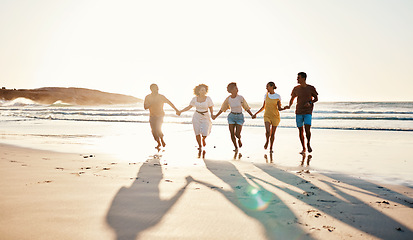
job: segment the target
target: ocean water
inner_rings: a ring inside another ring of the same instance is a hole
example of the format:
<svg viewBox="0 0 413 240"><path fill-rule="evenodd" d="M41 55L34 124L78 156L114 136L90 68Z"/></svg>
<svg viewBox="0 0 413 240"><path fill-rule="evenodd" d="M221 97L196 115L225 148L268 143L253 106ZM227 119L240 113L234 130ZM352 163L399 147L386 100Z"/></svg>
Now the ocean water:
<svg viewBox="0 0 413 240"><path fill-rule="evenodd" d="M413 140L413 102L319 102L315 104L312 127L313 131L312 142L313 150L311 164L304 165L304 159L297 153L301 150L297 134L294 109L281 111L281 122L277 132L273 157L264 151L264 125L262 112L256 119L252 119L245 113L246 119L243 129L243 138L242 159L250 162L263 163L270 162L279 166L290 167L296 171L304 166L306 170L355 174L366 178L413 186L413 159L409 151ZM12 101L0 101L0 143L10 144L24 147L82 154L106 154L113 155L122 161L145 161L154 151L154 144L148 122L148 111L143 109L142 104L109 106L72 106L60 102L50 105L41 105L26 99L19 99ZM193 111L188 111L177 117L173 110L167 108L163 128L168 146L165 154L169 154L171 159L194 159L197 154L191 122ZM232 160L236 157L232 151L233 147L229 138L227 127L226 112L213 122L213 130L207 141L207 158L214 160ZM250 103L253 114L261 107L261 103ZM219 102L214 109L216 113L219 108Z"/></svg>
<svg viewBox="0 0 413 240"><path fill-rule="evenodd" d="M317 129L361 130L380 131L413 131L413 102L317 102L313 114L313 124L312 128ZM0 121L3 125L5 122L47 120L54 121L70 121L123 123L143 123L148 122L148 111L144 110L142 104L122 106L95 106L91 107L77 106L71 106L58 102L51 105L43 105L37 104L27 99L20 98L13 101L0 101ZM180 116L176 116L174 110L166 108L166 112L165 123L191 124L193 110L184 113ZM289 110L281 111L281 119L280 128L295 128L295 121L294 106ZM262 112L256 119L250 119L247 113L245 113L246 118L245 127L264 127ZM227 125L226 119L227 113L222 114L219 118L214 121L214 125ZM260 108L261 103L255 104L251 105L253 114ZM219 105L215 107L215 113L219 109Z"/></svg>
<svg viewBox="0 0 413 240"><path fill-rule="evenodd" d="M57 102L51 105L41 105L23 97L12 101L0 101L0 142L5 143L48 150L73 151L73 147L87 152L97 146L101 149L106 147L112 149L115 142L124 144L123 150L128 147L125 143L139 141L143 139L151 139L150 132L147 125L149 117L149 112L143 108L142 103L130 105L92 106L75 106ZM320 129L350 131L356 134L361 134L377 132L396 132L413 133L413 102L318 102L314 107L312 129ZM192 120L193 110L184 113L180 116L176 116L175 112L167 106L164 127L173 126L176 130L178 126L183 131L192 131ZM295 129L295 114L293 105L292 109L281 112L281 122L278 129ZM256 119L252 119L245 113L246 119L244 127L261 131L264 127L263 112ZM213 121L214 128L227 126L227 111ZM261 103L250 103L253 114L261 107ZM152 143L152 141L141 141L141 145ZM215 113L219 108L220 104L216 104ZM154 148L149 144L147 148Z"/></svg>

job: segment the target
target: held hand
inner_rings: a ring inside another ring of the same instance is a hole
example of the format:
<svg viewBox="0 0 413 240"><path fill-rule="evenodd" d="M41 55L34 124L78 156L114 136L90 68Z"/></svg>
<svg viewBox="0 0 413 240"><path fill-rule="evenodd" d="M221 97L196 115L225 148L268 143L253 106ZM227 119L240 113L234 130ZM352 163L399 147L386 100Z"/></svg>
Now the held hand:
<svg viewBox="0 0 413 240"><path fill-rule="evenodd" d="M256 118L256 114L255 114L251 116L253 120L254 119Z"/></svg>
<svg viewBox="0 0 413 240"><path fill-rule="evenodd" d="M181 115L181 111L177 110L176 113L177 116L180 116Z"/></svg>
<svg viewBox="0 0 413 240"><path fill-rule="evenodd" d="M216 116L215 115L211 115L212 120L215 120L216 118Z"/></svg>
<svg viewBox="0 0 413 240"><path fill-rule="evenodd" d="M290 106L286 106L285 105L284 110L289 109L290 109Z"/></svg>

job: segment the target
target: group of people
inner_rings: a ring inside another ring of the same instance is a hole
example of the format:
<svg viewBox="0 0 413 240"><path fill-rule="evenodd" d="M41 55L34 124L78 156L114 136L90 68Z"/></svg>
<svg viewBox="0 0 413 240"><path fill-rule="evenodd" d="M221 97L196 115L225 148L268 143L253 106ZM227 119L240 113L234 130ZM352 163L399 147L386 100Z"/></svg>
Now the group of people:
<svg viewBox="0 0 413 240"><path fill-rule="evenodd" d="M159 87L155 84L150 85L151 93L145 97L144 104L144 109L149 109L150 115L149 120L153 136L157 144L156 148L165 147L165 145L161 128L165 114L163 109L164 103L169 104L176 112L178 116L183 112L187 111L194 107L196 109L192 119L193 127L198 145L199 150L206 146L206 138L210 134L212 126L212 120L214 120L222 113L230 109L230 112L227 117L231 139L236 151L242 147L241 132L244 121L243 109L254 119L258 114L264 110L264 120L266 132L266 141L263 148L267 149L270 145L270 152L272 152L274 143L276 129L280 122L280 112L290 108L297 97L296 112L296 124L299 131L299 136L302 147L302 153L309 152L313 152L310 144L311 134L311 130L312 114L314 103L318 101L318 94L316 90L313 86L306 83L307 74L301 71L297 76L298 85L293 88L288 106L282 107L280 94L275 93L276 86L274 82L268 82L266 86L267 92L264 97L263 105L254 115L243 96L239 95L236 83L232 82L228 84L227 90L230 94L225 100L217 114L214 115L213 107L214 105L208 94L208 86L204 84L200 84L194 88L195 97L191 101L189 105L181 110L179 110L164 96L158 93ZM308 143L305 144L304 132Z"/></svg>

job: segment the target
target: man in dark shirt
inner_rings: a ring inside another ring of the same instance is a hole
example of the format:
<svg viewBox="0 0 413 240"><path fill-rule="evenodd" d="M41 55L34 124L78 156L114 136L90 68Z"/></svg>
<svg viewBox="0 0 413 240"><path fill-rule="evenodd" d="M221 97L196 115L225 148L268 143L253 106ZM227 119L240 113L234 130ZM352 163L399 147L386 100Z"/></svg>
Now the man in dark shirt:
<svg viewBox="0 0 413 240"><path fill-rule="evenodd" d="M304 128L306 134L307 142L307 146L308 152L312 153L312 149L310 145L311 133L310 129L311 129L312 114L314 103L318 101L318 94L316 90L313 86L306 83L307 74L304 72L300 72L297 77L298 85L292 90L291 97L288 108L290 108L293 103L295 98L297 97L296 114L296 123L299 130L299 136L301 143L303 149L301 153L305 153L306 151L305 143L304 138Z"/></svg>

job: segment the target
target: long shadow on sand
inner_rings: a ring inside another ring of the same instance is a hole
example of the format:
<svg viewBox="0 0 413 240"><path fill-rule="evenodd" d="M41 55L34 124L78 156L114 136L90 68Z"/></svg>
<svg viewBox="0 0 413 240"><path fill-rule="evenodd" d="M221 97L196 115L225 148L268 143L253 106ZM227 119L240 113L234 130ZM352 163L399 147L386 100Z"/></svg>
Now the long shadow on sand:
<svg viewBox="0 0 413 240"><path fill-rule="evenodd" d="M306 196L301 195L291 189L280 187L261 179L257 179L280 189L315 208L355 228L372 235L381 239L413 239L413 232L401 222L396 221L390 217L371 207L364 202L354 196L347 194L341 190L343 186L337 186L341 181L334 180L331 182L324 181L324 183L338 195L341 199L318 187L306 180L292 173L281 170L272 165L264 164L254 164L259 168L274 178L290 185L298 187L304 192L310 193ZM355 186L353 180L351 185ZM393 192L393 194L400 195L400 194ZM409 206L409 204L404 203L404 205Z"/></svg>
<svg viewBox="0 0 413 240"><path fill-rule="evenodd" d="M407 196L400 193L394 191L386 187L380 186L371 182L361 179L356 179L352 177L342 174L337 174L329 173L325 175L340 182L342 182L351 185L369 192L371 192L371 195L384 200L391 201L404 205L408 207L413 208L413 199ZM411 190L413 188L409 187Z"/></svg>
<svg viewBox="0 0 413 240"><path fill-rule="evenodd" d="M267 190L257 183L255 186L251 185L232 163L224 161L218 161L204 160L207 168L212 173L226 183L231 186L231 190L225 190L221 188L199 180L194 179L194 181L216 190L224 196L233 204L249 216L254 218L262 224L266 231L266 237L269 239L314 239L301 229L297 223L297 219L295 215L282 200L273 193Z"/></svg>
<svg viewBox="0 0 413 240"><path fill-rule="evenodd" d="M149 228L158 224L161 220L183 194L185 187L184 187L177 192L175 196L167 200L160 199L160 195L159 184L163 178L162 168L159 159L155 154L154 158L149 160L142 165L133 184L129 188L122 187L118 192L112 202L106 218L108 224L114 229L118 240L135 240L140 233Z"/></svg>

